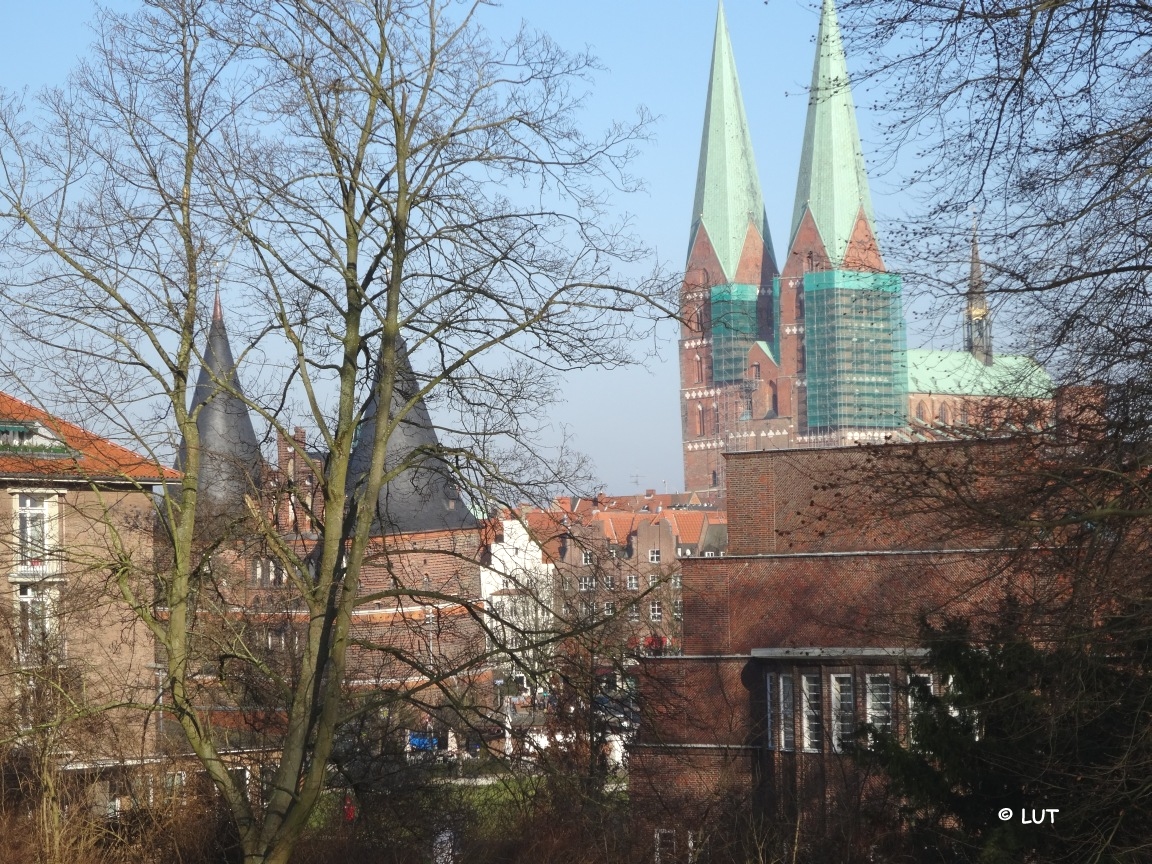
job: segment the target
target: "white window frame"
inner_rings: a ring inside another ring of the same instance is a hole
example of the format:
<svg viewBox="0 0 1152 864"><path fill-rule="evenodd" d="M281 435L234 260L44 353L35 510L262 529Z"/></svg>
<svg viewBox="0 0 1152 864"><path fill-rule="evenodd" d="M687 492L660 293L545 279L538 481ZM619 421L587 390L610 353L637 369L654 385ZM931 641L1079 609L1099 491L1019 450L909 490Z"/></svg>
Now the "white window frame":
<svg viewBox="0 0 1152 864"><path fill-rule="evenodd" d="M640 621L640 611L637 603L635 601L628 606L628 617L630 621Z"/></svg>
<svg viewBox="0 0 1152 864"><path fill-rule="evenodd" d="M590 550L584 550L582 553L582 564L586 566L593 564L593 552Z"/></svg>
<svg viewBox="0 0 1152 864"><path fill-rule="evenodd" d="M856 727L855 700L853 676L849 673L835 673L829 676L830 683L832 747L835 752L842 752L853 745Z"/></svg>
<svg viewBox="0 0 1152 864"><path fill-rule="evenodd" d="M58 489L36 488L24 488L11 491L14 547L13 570L16 576L28 576L42 578L58 572L57 560L62 531L60 497L63 493ZM24 538L27 525L24 518L39 515L42 521L39 556L25 557Z"/></svg>
<svg viewBox="0 0 1152 864"><path fill-rule="evenodd" d="M806 673L801 675L801 695L803 708L802 719L802 743L804 752L820 752L823 747L824 723L822 698L823 694L822 677L819 673Z"/></svg>
<svg viewBox="0 0 1152 864"><path fill-rule="evenodd" d="M768 743L768 749L772 750L777 748L777 743L774 734L773 712L776 699L775 690L776 676L772 673L767 673L765 677L766 707L766 714L765 739Z"/></svg>
<svg viewBox="0 0 1152 864"><path fill-rule="evenodd" d="M66 655L65 645L60 626L60 580L27 580L14 582L16 610L16 649L18 664L24 667L39 666L45 662L62 663Z"/></svg>
<svg viewBox="0 0 1152 864"><path fill-rule="evenodd" d="M613 574L609 573L603 576L603 585L606 590L610 591L614 591L616 587L615 578Z"/></svg>
<svg viewBox="0 0 1152 864"><path fill-rule="evenodd" d="M581 592L589 592L594 590L595 584L595 579L593 575L589 574L581 574L578 578L578 590Z"/></svg>
<svg viewBox="0 0 1152 864"><path fill-rule="evenodd" d="M923 707L918 703L914 694L914 689L921 683L926 683L929 693L934 695L933 678L932 673L910 673L907 678L907 729L909 742L914 744L913 725L916 718L920 713Z"/></svg>
<svg viewBox="0 0 1152 864"><path fill-rule="evenodd" d="M894 727L894 717L892 693L892 676L886 672L866 675L866 700L867 722L880 731L891 733Z"/></svg>
<svg viewBox="0 0 1152 864"><path fill-rule="evenodd" d="M627 573L627 590L632 591L638 591L640 583L639 574L635 573Z"/></svg>
<svg viewBox="0 0 1152 864"><path fill-rule="evenodd" d="M795 731L795 696L793 675L789 673L778 675L779 688L778 686L780 709L780 750L786 752L792 752L796 750Z"/></svg>
<svg viewBox="0 0 1152 864"><path fill-rule="evenodd" d="M661 551L658 547L653 549L649 549L648 558L649 563L654 564L659 564L661 561Z"/></svg>
<svg viewBox="0 0 1152 864"><path fill-rule="evenodd" d="M604 611L604 616L609 617L614 616L616 612L616 605L614 601L605 601L603 605Z"/></svg>
<svg viewBox="0 0 1152 864"><path fill-rule="evenodd" d="M683 600L678 598L673 600L673 619L679 621L683 619Z"/></svg>
<svg viewBox="0 0 1152 864"><path fill-rule="evenodd" d="M663 612L661 599L651 599L649 606L649 620L655 623L663 621Z"/></svg>
<svg viewBox="0 0 1152 864"><path fill-rule="evenodd" d="M678 570L670 575L670 584L673 590L682 590L682 573Z"/></svg>

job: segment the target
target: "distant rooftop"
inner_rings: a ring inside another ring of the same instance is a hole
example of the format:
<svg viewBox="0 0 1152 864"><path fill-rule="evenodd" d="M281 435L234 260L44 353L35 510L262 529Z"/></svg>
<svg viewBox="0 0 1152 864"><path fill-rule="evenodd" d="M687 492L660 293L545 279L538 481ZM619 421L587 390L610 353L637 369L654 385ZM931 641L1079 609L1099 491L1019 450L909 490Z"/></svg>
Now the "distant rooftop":
<svg viewBox="0 0 1152 864"><path fill-rule="evenodd" d="M920 393L981 397L996 396L1018 398L1051 398L1053 390L1052 378L1035 359L1022 355L998 355L991 365L986 365L969 352L926 349L908 349L908 393Z"/></svg>

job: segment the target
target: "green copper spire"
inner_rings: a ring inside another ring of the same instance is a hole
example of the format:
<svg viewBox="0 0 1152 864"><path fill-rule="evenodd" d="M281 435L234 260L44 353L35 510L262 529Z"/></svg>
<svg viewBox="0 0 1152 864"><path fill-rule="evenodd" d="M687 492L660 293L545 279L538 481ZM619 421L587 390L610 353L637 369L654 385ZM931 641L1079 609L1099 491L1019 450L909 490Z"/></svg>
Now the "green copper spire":
<svg viewBox="0 0 1152 864"><path fill-rule="evenodd" d="M842 263L861 207L875 235L871 201L842 42L833 0L823 0L816 55L812 78L792 227L793 240L806 208L810 210L834 268Z"/></svg>
<svg viewBox="0 0 1152 864"><path fill-rule="evenodd" d="M768 257L773 257L763 198L756 168L749 131L723 9L722 1L718 8L710 78L693 211L692 243L700 224L704 226L728 282L734 281L750 222L755 226L764 242Z"/></svg>

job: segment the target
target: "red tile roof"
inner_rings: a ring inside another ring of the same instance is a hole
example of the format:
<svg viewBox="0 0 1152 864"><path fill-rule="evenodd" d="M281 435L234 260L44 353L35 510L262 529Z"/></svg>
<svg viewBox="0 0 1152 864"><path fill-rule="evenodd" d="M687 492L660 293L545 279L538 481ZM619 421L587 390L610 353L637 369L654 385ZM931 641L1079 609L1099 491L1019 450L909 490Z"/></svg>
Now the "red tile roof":
<svg viewBox="0 0 1152 864"><path fill-rule="evenodd" d="M0 451L0 477L43 478L84 481L124 481L147 484L179 479L180 473L164 467L121 446L50 414L8 394L0 392L0 422L35 423L58 440L69 452L58 455L46 455L30 452Z"/></svg>

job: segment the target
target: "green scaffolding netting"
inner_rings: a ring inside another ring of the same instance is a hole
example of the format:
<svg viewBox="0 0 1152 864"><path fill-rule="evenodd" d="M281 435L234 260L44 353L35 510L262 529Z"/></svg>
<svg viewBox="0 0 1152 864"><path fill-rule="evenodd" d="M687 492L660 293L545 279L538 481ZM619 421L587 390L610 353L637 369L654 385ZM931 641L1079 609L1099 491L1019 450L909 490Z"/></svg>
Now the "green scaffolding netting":
<svg viewBox="0 0 1152 864"><path fill-rule="evenodd" d="M711 329L713 341L713 380L717 383L727 383L744 380L748 350L758 338L757 327L757 286L741 284L725 284L711 288L710 299Z"/></svg>
<svg viewBox="0 0 1152 864"><path fill-rule="evenodd" d="M809 273L804 276L804 336L807 388L807 428L814 430L857 428L896 428L906 425L907 397L907 360L905 328L901 298L901 280L897 274L833 270Z"/></svg>

